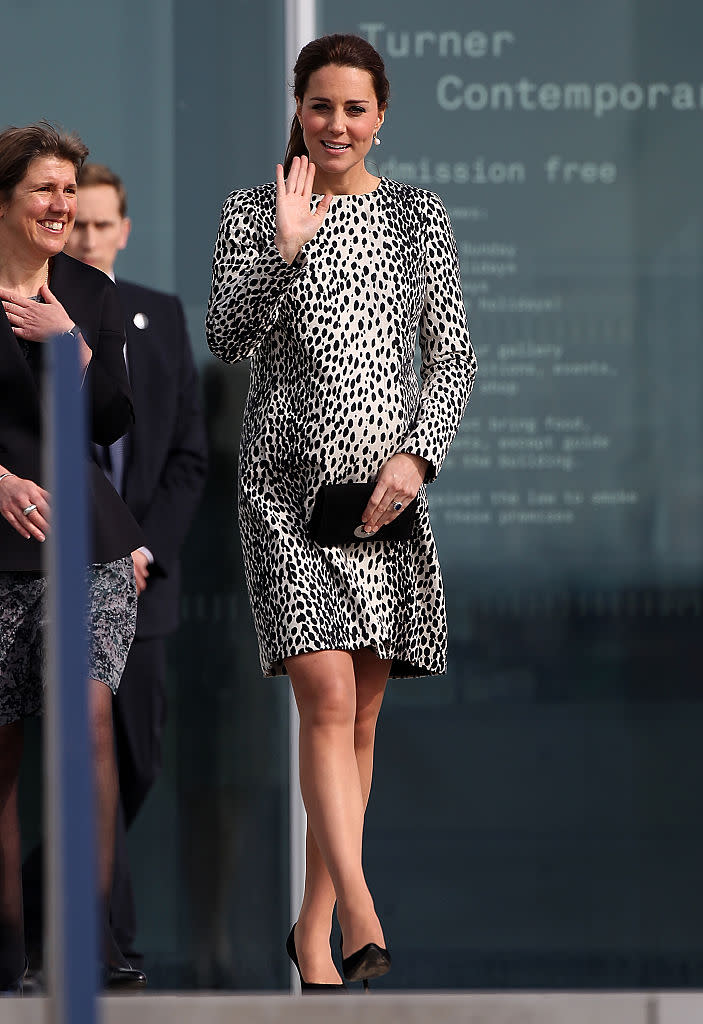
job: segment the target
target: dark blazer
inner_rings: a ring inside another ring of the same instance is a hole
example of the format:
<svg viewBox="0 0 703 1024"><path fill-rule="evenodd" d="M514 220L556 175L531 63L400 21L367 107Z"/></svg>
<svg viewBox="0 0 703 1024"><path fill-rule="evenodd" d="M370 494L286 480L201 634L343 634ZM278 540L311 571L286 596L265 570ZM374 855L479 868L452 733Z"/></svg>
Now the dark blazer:
<svg viewBox="0 0 703 1024"><path fill-rule="evenodd" d="M207 466L207 443L196 372L182 306L177 297L117 279L117 284L125 318L127 337L127 362L136 418L128 434L122 496L145 533L145 544L155 557L148 583L138 602L137 637L169 633L177 626L179 617L180 569L179 554L203 490Z"/></svg>
<svg viewBox="0 0 703 1024"><path fill-rule="evenodd" d="M89 400L89 430L92 440L100 444L110 444L124 434L133 421L133 411L122 351L124 339L122 314L116 288L105 274L60 253L52 261L49 286L71 317L80 327L93 353L83 385ZM41 445L43 399L36 378L22 352L0 303L0 461L10 472L45 486ZM91 562L108 562L124 556L144 543L142 534L129 511L90 454L86 453L87 487L92 528ZM36 571L43 568L43 544L23 538L0 516L0 570Z"/></svg>

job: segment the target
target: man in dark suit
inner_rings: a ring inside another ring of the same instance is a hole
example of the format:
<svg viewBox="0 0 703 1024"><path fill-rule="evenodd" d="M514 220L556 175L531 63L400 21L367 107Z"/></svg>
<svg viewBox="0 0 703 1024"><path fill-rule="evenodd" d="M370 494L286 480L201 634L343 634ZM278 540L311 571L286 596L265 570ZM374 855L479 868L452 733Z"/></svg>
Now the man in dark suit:
<svg viewBox="0 0 703 1024"><path fill-rule="evenodd" d="M176 628L179 619L180 551L203 490L207 462L206 434L200 406L198 380L181 304L177 297L116 279L125 316L126 340L125 358L133 396L135 423L127 436L104 453L106 470L145 534L147 545L132 553L139 594L137 630L114 706L121 803L111 915L114 934L121 949L134 952L136 917L124 834L133 822L161 768L162 731L165 717L166 636ZM66 252L114 278L116 254L126 246L130 230L124 186L118 176L104 166L85 163L78 181L78 213Z"/></svg>

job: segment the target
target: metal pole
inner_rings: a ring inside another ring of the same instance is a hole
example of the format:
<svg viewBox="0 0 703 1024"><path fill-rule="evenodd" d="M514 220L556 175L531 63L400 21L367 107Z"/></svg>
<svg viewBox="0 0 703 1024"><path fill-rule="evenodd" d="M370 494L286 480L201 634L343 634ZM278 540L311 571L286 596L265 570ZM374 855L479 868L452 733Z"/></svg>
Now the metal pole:
<svg viewBox="0 0 703 1024"><path fill-rule="evenodd" d="M298 782L299 740L299 716L291 689L289 697L289 764L290 866L290 906L291 922L296 919L302 901L305 878L305 841L307 820ZM284 139L287 139L291 120L295 110L295 103L290 87L293 78L292 71L299 51L307 42L316 37L316 25L317 21L316 0L285 0L285 60L284 79L286 94L286 118L284 128ZM299 981L296 969L291 964L291 989L299 992Z"/></svg>
<svg viewBox="0 0 703 1024"><path fill-rule="evenodd" d="M79 367L76 346L66 344L66 336L53 339L46 347L50 364L46 386L45 475L51 495L52 533L46 544L48 551L49 628L46 686L44 833L47 862L46 909L49 994L49 1019L52 1024L94 1024L96 1019L97 949L97 914L93 764L89 740L87 697L87 645L85 632L87 543L87 517L84 472L86 445L85 407L79 383Z"/></svg>

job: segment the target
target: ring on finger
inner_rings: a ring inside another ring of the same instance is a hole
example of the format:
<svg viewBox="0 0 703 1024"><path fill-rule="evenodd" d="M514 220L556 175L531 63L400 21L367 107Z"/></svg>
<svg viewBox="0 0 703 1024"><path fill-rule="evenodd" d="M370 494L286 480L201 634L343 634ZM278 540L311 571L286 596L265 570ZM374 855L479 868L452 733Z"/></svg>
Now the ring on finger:
<svg viewBox="0 0 703 1024"><path fill-rule="evenodd" d="M403 505L400 501L396 501L393 505L392 507L395 512L399 512L403 510Z"/></svg>
<svg viewBox="0 0 703 1024"><path fill-rule="evenodd" d="M33 511L37 510L36 504L31 504L21 511L25 517L30 515Z"/></svg>

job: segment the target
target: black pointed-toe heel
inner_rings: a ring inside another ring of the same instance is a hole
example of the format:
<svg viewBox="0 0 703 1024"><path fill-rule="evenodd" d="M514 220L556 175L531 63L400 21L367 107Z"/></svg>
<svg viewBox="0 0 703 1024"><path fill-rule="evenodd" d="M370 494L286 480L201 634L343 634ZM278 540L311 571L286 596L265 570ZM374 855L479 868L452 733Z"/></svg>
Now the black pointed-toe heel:
<svg viewBox="0 0 703 1024"><path fill-rule="evenodd" d="M318 983L308 983L303 979L298 960L294 937L295 925L293 926L286 942L286 950L298 973L300 979L301 989L302 993L321 993L325 992L340 993L347 993L347 989L343 982L340 984Z"/></svg>
<svg viewBox="0 0 703 1024"><path fill-rule="evenodd" d="M349 981L362 981L364 988L367 992L369 979L383 976L391 970L391 957L388 950L372 942L367 944L345 958L342 951L342 965L344 977ZM340 940L340 950L343 944Z"/></svg>

